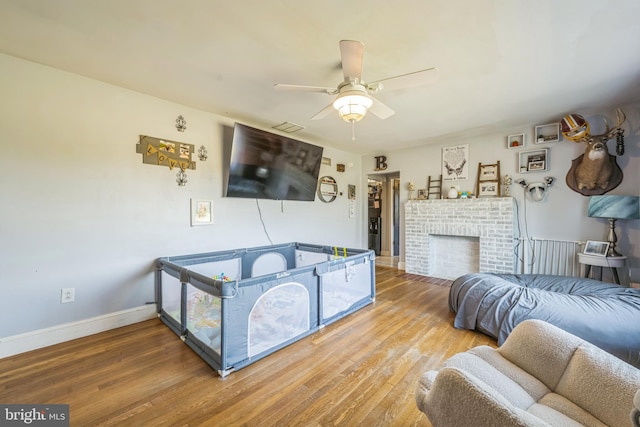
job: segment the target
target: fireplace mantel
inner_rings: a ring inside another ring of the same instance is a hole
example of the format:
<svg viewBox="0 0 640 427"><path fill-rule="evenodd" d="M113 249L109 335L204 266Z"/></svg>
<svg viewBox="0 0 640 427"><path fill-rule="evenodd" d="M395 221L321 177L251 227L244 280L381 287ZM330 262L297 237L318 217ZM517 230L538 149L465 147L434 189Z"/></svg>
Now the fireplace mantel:
<svg viewBox="0 0 640 427"><path fill-rule="evenodd" d="M480 242L479 265L479 272L514 273L513 247L515 211L513 198L509 197L495 198L411 200L405 204L405 272L430 276L434 268L430 248L429 235L435 235L478 237Z"/></svg>

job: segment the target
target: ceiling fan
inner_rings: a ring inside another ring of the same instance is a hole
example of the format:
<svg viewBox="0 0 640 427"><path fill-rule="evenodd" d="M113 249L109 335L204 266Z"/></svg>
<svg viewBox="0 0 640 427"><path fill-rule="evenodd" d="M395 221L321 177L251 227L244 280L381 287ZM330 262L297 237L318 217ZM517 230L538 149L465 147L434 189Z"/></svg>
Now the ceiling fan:
<svg viewBox="0 0 640 427"><path fill-rule="evenodd" d="M337 96L334 101L311 118L315 120L322 119L328 115L335 109L344 120L353 124L362 119L369 110L379 118L385 119L395 114L393 110L375 98L370 95L384 90L392 90L422 85L434 82L438 76L438 68L429 68L368 83L362 80L362 68L364 52L364 43L358 41L342 40L340 44L341 59L344 79L336 88L282 84L275 84L274 89L280 91L298 91L324 93Z"/></svg>

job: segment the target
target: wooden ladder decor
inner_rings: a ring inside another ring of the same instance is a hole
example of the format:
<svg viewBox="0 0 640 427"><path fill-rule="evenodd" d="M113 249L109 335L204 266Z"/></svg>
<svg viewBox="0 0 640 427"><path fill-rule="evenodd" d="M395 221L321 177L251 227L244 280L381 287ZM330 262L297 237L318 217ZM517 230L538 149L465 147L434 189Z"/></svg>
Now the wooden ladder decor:
<svg viewBox="0 0 640 427"><path fill-rule="evenodd" d="M437 180L432 178L431 176L428 177L427 190L427 199L435 198L440 199L442 198L442 175L439 175L439 177ZM436 197L432 197L433 194Z"/></svg>

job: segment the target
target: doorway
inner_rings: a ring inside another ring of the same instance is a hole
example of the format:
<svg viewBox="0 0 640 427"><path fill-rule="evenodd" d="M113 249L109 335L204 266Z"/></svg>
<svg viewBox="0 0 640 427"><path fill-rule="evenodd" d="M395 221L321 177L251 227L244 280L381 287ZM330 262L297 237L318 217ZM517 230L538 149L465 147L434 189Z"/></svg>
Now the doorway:
<svg viewBox="0 0 640 427"><path fill-rule="evenodd" d="M399 171L395 173L368 175L368 212L367 231L369 239L369 249L374 250L376 256L386 258L393 266L397 266L400 250L400 178Z"/></svg>

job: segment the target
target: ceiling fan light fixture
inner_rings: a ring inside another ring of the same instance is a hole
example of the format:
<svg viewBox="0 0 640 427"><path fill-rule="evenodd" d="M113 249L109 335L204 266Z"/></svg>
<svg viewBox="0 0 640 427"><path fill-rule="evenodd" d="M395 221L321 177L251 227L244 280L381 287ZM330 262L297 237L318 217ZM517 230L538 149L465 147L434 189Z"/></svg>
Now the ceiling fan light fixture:
<svg viewBox="0 0 640 427"><path fill-rule="evenodd" d="M368 108L370 108L373 103L373 101L368 97L359 93L347 92L342 94L334 101L333 106L338 112L341 118L346 121L351 123L359 121L366 115Z"/></svg>

